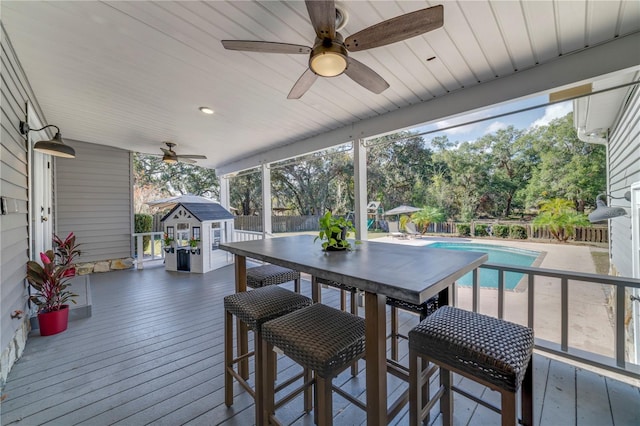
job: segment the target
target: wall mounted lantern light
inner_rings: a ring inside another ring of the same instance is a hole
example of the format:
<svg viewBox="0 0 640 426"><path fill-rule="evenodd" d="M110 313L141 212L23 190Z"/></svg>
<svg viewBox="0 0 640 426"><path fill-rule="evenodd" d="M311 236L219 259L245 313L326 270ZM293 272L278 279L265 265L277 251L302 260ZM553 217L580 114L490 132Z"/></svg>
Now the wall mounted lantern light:
<svg viewBox="0 0 640 426"><path fill-rule="evenodd" d="M609 207L606 203L606 197L617 199L624 199L631 202L631 192L627 191L623 197L616 197L606 194L599 194L596 199L596 210L589 214L588 218L591 223L605 221L616 217L625 216L627 213L626 209L622 207Z"/></svg>
<svg viewBox="0 0 640 426"><path fill-rule="evenodd" d="M47 125L39 129L30 129L28 123L20 121L20 133L27 136L29 131L40 131L53 126L56 130L56 133L53 139L40 141L36 142L34 146L34 150L51 155L66 158L75 158L75 150L71 147L65 144L62 138L59 127L52 125Z"/></svg>

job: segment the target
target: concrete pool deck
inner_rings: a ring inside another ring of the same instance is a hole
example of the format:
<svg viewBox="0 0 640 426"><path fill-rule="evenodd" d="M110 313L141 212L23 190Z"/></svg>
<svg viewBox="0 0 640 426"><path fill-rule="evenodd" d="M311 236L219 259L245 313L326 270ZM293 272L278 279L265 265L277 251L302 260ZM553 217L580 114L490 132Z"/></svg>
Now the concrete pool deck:
<svg viewBox="0 0 640 426"><path fill-rule="evenodd" d="M607 286L569 281L569 346L610 357L614 357L614 329L608 304ZM372 240L378 242L422 246L438 241L449 242L463 242L511 247L541 252L541 256L532 266L548 269L589 273L596 273L596 268L590 252L607 250L590 246L482 238L427 237L411 239L401 239L386 236ZM535 280L535 301L534 324L536 337L560 343L560 279L538 276ZM505 319L522 324L526 324L528 290L525 282L519 284L515 291L505 291ZM497 317L498 293L496 289L481 288L479 311ZM472 309L472 288L457 286L457 305L466 309Z"/></svg>

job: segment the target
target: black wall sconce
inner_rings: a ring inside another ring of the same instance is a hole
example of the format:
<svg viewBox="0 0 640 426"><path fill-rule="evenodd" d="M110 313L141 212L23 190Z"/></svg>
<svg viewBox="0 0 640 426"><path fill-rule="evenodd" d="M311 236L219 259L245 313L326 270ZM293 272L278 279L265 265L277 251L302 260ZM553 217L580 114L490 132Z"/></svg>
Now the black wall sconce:
<svg viewBox="0 0 640 426"><path fill-rule="evenodd" d="M56 133L53 139L45 141L45 140L36 142L34 146L34 150L51 155L66 158L75 158L75 150L71 147L65 144L62 138L59 127L52 125L47 125L39 129L31 129L26 121L20 121L20 130L21 134L27 136L29 131L40 131L53 126L56 130Z"/></svg>

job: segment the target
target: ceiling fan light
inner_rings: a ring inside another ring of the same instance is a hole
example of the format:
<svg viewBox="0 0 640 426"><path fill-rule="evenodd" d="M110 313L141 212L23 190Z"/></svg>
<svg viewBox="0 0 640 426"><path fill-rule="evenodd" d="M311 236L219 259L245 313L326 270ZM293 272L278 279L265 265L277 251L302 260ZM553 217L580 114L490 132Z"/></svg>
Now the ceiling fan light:
<svg viewBox="0 0 640 426"><path fill-rule="evenodd" d="M346 57L337 52L327 51L313 56L310 60L310 67L315 74L325 77L333 77L342 74L347 67L347 62Z"/></svg>
<svg viewBox="0 0 640 426"><path fill-rule="evenodd" d="M177 163L177 158L171 156L165 155L164 155L162 159L163 162L167 164L173 164Z"/></svg>

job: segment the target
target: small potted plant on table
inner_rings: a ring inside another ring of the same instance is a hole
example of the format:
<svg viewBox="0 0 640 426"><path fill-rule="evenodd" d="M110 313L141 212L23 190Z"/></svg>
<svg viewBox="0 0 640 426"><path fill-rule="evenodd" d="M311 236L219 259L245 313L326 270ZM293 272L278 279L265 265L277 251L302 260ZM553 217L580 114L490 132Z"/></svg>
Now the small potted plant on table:
<svg viewBox="0 0 640 426"><path fill-rule="evenodd" d="M200 254L200 250L198 247L200 241L199 239L191 238L189 241L190 248L191 254Z"/></svg>
<svg viewBox="0 0 640 426"><path fill-rule="evenodd" d="M167 233L164 233L163 242L164 246L164 250L166 253L173 252L174 252L174 248L173 245L174 239L170 237Z"/></svg>
<svg viewBox="0 0 640 426"><path fill-rule="evenodd" d="M73 259L80 254L74 233L70 233L64 240L55 235L53 239L56 250L49 250L45 253L40 253L41 265L35 261L28 261L27 266L27 279L35 292L28 297L38 308L38 321L41 337L59 333L67 329L69 310L68 302L76 303L73 297L78 297L68 289L68 282L76 275L76 266Z"/></svg>
<svg viewBox="0 0 640 426"><path fill-rule="evenodd" d="M322 246L323 250L327 251L350 250L352 247L350 243L347 239L352 231L355 235L355 228L352 222L342 217L336 217L332 216L331 212L328 212L318 220L320 229L318 236L315 237L314 242L320 239L322 241ZM355 244L359 244L359 241L355 241Z"/></svg>

